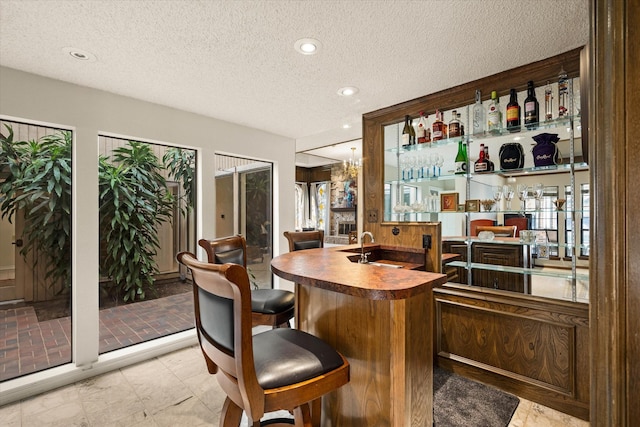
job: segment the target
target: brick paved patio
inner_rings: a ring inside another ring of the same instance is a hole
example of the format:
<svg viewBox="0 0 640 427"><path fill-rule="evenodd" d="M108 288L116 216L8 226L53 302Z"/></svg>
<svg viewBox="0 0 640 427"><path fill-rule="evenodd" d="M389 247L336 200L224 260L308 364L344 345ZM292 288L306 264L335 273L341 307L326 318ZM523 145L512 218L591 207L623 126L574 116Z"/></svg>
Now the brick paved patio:
<svg viewBox="0 0 640 427"><path fill-rule="evenodd" d="M0 382L70 362L71 358L71 318L67 317L39 322L34 309L30 306L12 309L0 310ZM99 315L100 323L99 352L103 353L189 329L194 327L192 292L100 310Z"/></svg>

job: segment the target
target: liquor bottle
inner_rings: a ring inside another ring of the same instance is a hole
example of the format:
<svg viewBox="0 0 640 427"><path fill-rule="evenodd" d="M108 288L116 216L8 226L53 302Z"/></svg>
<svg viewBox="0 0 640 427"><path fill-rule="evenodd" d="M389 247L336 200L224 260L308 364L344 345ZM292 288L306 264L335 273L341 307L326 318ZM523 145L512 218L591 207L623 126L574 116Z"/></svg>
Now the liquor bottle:
<svg viewBox="0 0 640 427"><path fill-rule="evenodd" d="M461 136L461 124L459 120L458 119L457 111L453 109L452 114L452 118L448 126L448 137L451 138L457 137Z"/></svg>
<svg viewBox="0 0 640 427"><path fill-rule="evenodd" d="M515 89L510 89L510 101L507 105L506 112L506 122L507 130L511 132L517 132L521 130L521 125L520 114L521 110L517 100L517 94Z"/></svg>
<svg viewBox="0 0 640 427"><path fill-rule="evenodd" d="M535 91L533 81L528 81L527 96L524 103L524 123L526 128L531 130L536 128L539 121L539 104L535 95Z"/></svg>
<svg viewBox="0 0 640 427"><path fill-rule="evenodd" d="M462 174L466 173L467 169L467 153L466 146L461 138L458 144L458 151L455 160L455 174Z"/></svg>
<svg viewBox="0 0 640 427"><path fill-rule="evenodd" d="M558 87L558 93L559 117L563 117L568 114L567 105L569 88L568 87L568 77L564 69L562 68L559 74Z"/></svg>
<svg viewBox="0 0 640 427"><path fill-rule="evenodd" d="M478 90L476 90L475 99L475 103L473 109L473 126L472 133L475 135L480 135L484 134L485 111L481 100L481 92Z"/></svg>
<svg viewBox="0 0 640 427"><path fill-rule="evenodd" d="M402 131L402 135L401 139L403 148L404 147L408 147L410 144L410 133L409 116L405 114L405 121L404 126Z"/></svg>
<svg viewBox="0 0 640 427"><path fill-rule="evenodd" d="M486 144L484 147L484 157L485 159L488 163L488 170L490 171L494 171L495 169L494 161L493 163L490 159L488 148L488 147Z"/></svg>
<svg viewBox="0 0 640 427"><path fill-rule="evenodd" d="M440 111L436 110L434 123L432 125L432 133L431 138L433 142L444 139L445 136L444 131L444 124L442 120L442 114Z"/></svg>
<svg viewBox="0 0 640 427"><path fill-rule="evenodd" d="M457 113L457 119L459 123L460 121L460 130L461 136L464 136L465 134L465 128L463 123L461 119L461 113Z"/></svg>
<svg viewBox="0 0 640 427"><path fill-rule="evenodd" d="M552 88L548 80L547 83L545 87L545 121L549 121L553 119L553 103Z"/></svg>
<svg viewBox="0 0 640 427"><path fill-rule="evenodd" d="M499 101L496 91L492 91L491 96L491 100L488 106L487 119L487 131L492 134L496 135L500 135L502 131L502 113L500 108Z"/></svg>
<svg viewBox="0 0 640 427"><path fill-rule="evenodd" d="M427 127L427 123L426 118L423 111L420 112L420 117L418 123L416 133L417 143L420 144L425 143L427 142L426 135Z"/></svg>
<svg viewBox="0 0 640 427"><path fill-rule="evenodd" d="M411 145L415 145L416 143L416 134L415 129L413 125L413 119L411 118L409 118L409 130L410 134L409 143Z"/></svg>
<svg viewBox="0 0 640 427"><path fill-rule="evenodd" d="M480 144L480 151L478 159L475 161L474 166L474 172L485 172L489 170L488 163L488 162L485 157L485 148L484 144Z"/></svg>

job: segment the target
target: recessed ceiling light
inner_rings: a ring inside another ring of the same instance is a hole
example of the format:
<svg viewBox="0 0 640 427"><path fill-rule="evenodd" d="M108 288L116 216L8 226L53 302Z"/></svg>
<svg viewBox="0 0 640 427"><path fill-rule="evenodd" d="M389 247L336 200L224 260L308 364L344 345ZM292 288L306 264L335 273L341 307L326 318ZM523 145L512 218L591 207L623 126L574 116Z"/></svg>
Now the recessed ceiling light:
<svg viewBox="0 0 640 427"><path fill-rule="evenodd" d="M71 47L66 47L61 50L65 53L69 55L73 58L78 60L92 62L96 61L95 55L83 50Z"/></svg>
<svg viewBox="0 0 640 427"><path fill-rule="evenodd" d="M342 125L342 128L345 129L349 129L353 126L350 125L352 124L346 123Z"/></svg>
<svg viewBox="0 0 640 427"><path fill-rule="evenodd" d="M312 55L317 53L321 46L320 42L318 40L311 38L305 38L295 41L294 48L300 53L306 55Z"/></svg>
<svg viewBox="0 0 640 427"><path fill-rule="evenodd" d="M337 93L341 96L345 96L346 97L351 96L357 93L358 93L359 89L355 87L342 87L344 88L340 88Z"/></svg>

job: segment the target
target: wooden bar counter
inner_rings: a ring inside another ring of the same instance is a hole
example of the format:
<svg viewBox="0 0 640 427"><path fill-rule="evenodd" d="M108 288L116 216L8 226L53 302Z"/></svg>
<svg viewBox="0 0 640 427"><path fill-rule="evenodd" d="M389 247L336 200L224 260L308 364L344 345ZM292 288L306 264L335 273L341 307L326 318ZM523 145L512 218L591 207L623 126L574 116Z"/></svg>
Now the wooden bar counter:
<svg viewBox="0 0 640 427"><path fill-rule="evenodd" d="M433 312L432 288L446 282L446 275L416 270L424 266L425 250L368 244L364 251L373 253L369 260L376 263L394 265L400 268L353 262L359 257L360 249L357 245L305 250L287 253L274 258L271 265L274 274L296 283L296 323L298 328L322 338L336 348L349 360L351 367L351 379L349 384L323 398L323 426L347 427L392 426L430 426L433 422ZM415 258L423 259L422 266Z"/></svg>

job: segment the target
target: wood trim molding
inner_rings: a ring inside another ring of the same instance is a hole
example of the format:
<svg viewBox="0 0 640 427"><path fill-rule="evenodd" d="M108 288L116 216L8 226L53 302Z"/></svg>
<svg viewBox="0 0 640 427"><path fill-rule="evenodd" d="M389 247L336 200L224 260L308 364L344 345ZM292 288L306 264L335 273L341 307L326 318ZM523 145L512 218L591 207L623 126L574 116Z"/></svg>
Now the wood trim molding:
<svg viewBox="0 0 640 427"><path fill-rule="evenodd" d="M640 168L637 158L637 138L640 133L640 39L640 31L634 18L640 17L640 2L633 0L591 2L591 29L590 52L592 81L590 87L590 138L591 186L593 197L591 223L591 244L592 251L590 276L591 419L594 426L628 426L640 419L640 354L640 258L640 222L636 219L640 208L640 189L637 184Z"/></svg>

